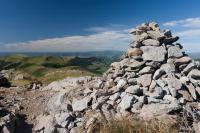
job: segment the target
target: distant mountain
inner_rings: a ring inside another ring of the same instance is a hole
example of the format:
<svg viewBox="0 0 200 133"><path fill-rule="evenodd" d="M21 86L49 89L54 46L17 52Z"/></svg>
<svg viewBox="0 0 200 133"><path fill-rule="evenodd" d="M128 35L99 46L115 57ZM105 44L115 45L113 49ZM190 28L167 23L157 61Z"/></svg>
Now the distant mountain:
<svg viewBox="0 0 200 133"><path fill-rule="evenodd" d="M28 53L24 52L15 52L17 53L11 52L0 52L0 56L5 56L12 55L21 54L29 56L72 56L87 57L104 57L115 58L119 58L123 53L123 51L114 51L108 50L110 51L96 51L80 52L26 52Z"/></svg>
<svg viewBox="0 0 200 133"><path fill-rule="evenodd" d="M121 55L120 52L89 52L87 53L66 53L71 56L58 56L62 53L51 55L43 55L37 54L37 57L35 53L33 54L35 55L30 56L23 54L17 54L5 55L0 57L0 71L3 70L14 70L9 77L11 77L10 80L13 85L15 85L19 86L24 85L36 80L36 81L40 81L43 83L47 84L53 81L61 79L68 77L74 77L90 75L100 75L104 73L109 67L109 65L113 62L118 60ZM15 78L20 74L24 75L25 78L22 80L15 80ZM98 56L99 57L94 57L94 56ZM82 57L79 56L84 56Z"/></svg>
<svg viewBox="0 0 200 133"><path fill-rule="evenodd" d="M188 55L194 59L200 59L200 52L196 52L192 53L188 53Z"/></svg>

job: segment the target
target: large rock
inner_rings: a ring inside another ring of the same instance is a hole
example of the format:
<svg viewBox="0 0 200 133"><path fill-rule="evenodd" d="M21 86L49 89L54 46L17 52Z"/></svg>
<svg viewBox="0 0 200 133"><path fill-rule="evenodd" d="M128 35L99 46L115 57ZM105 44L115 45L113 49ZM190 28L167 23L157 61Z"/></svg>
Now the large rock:
<svg viewBox="0 0 200 133"><path fill-rule="evenodd" d="M55 129L54 124L55 126L54 117L51 115L44 116L46 115L42 116L43 115L37 117L37 122L34 128L35 131L40 132L43 130L44 133L54 133L55 131Z"/></svg>
<svg viewBox="0 0 200 133"><path fill-rule="evenodd" d="M88 104L91 100L91 97L87 96L89 97L82 98L84 99L77 100L73 100L72 105L73 111L84 111L86 108L87 110Z"/></svg>
<svg viewBox="0 0 200 133"><path fill-rule="evenodd" d="M62 113L59 113L55 115L55 119L58 125L62 126L60 127L65 127L69 124L72 119L71 115L69 113L65 112L60 112Z"/></svg>
<svg viewBox="0 0 200 133"><path fill-rule="evenodd" d="M176 45L174 46L172 46L168 48L168 58L171 58L178 57L176 58L181 57L183 56L182 48L181 50L180 46Z"/></svg>
<svg viewBox="0 0 200 133"><path fill-rule="evenodd" d="M143 74L145 75L141 75L138 79L137 82L143 86L143 87L147 87L150 86L152 79L152 74Z"/></svg>
<svg viewBox="0 0 200 133"><path fill-rule="evenodd" d="M200 71L198 69L194 69L190 71L188 75L188 77L190 77L194 79L200 79Z"/></svg>
<svg viewBox="0 0 200 133"><path fill-rule="evenodd" d="M159 46L160 44L160 42L156 40L152 39L147 39L143 41L142 44L146 46Z"/></svg>
<svg viewBox="0 0 200 133"><path fill-rule="evenodd" d="M124 91L131 94L140 95L141 94L141 90L139 85L134 85L136 86L130 86Z"/></svg>
<svg viewBox="0 0 200 133"><path fill-rule="evenodd" d="M142 52L143 50L143 54L142 56L144 60L154 61L163 62L165 60L165 56L167 52L165 48L161 46L160 47L152 46L145 46L141 47Z"/></svg>
<svg viewBox="0 0 200 133"><path fill-rule="evenodd" d="M143 33L139 35L135 35L135 41L139 43L140 43L144 40L148 38L150 36L146 33Z"/></svg>
<svg viewBox="0 0 200 133"><path fill-rule="evenodd" d="M130 94L126 94L122 99L119 105L118 104L118 108L122 111L124 111L130 109L132 105L133 104L137 101L135 97L134 96Z"/></svg>
<svg viewBox="0 0 200 133"><path fill-rule="evenodd" d="M174 77L169 77L167 81L167 83L170 89L171 88L175 88L176 90L180 90L182 88L182 84L180 80Z"/></svg>
<svg viewBox="0 0 200 133"><path fill-rule="evenodd" d="M179 110L181 108L179 104L175 102L171 104L170 104L153 103L153 104L144 105L139 116L146 120L152 119L156 117L157 116L164 115L162 114L167 114L171 112Z"/></svg>
<svg viewBox="0 0 200 133"><path fill-rule="evenodd" d="M159 31L147 31L148 35L153 39L157 40L161 40L161 39L165 38L164 34Z"/></svg>
<svg viewBox="0 0 200 133"><path fill-rule="evenodd" d="M165 44L171 44L175 42L180 38L176 36L177 37L172 37L166 38L163 40L161 41Z"/></svg>

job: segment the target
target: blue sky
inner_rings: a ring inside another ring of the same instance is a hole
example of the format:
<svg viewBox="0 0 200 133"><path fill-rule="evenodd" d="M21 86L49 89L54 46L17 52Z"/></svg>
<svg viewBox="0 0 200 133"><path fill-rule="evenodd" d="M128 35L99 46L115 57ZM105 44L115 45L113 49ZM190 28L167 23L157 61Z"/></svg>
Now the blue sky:
<svg viewBox="0 0 200 133"><path fill-rule="evenodd" d="M0 51L3 52L9 51L16 52L57 52L80 51L103 50L121 50L126 49L132 40L132 36L128 35L129 30L139 24L144 22L155 21L163 28L171 29L175 34L181 37L180 41L183 45L186 51L193 52L200 52L199 41L200 43L200 1L198 0L119 0L0 0Z"/></svg>

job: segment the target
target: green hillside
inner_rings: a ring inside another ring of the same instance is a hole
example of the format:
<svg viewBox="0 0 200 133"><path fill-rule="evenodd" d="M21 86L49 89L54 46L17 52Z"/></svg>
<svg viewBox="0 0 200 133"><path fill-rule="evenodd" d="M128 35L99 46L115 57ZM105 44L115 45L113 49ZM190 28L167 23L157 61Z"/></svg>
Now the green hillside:
<svg viewBox="0 0 200 133"><path fill-rule="evenodd" d="M75 77L89 75L100 75L107 70L108 67L113 60L114 59L99 57L100 58L92 57L83 58L85 57L60 56L34 56L30 57L25 55L17 54L18 55L13 55L2 57L0 57L0 70L5 70L14 69L14 72L12 77L16 76L18 74L23 74L25 77L25 79L20 81L13 81L14 84L22 84L37 80L47 84L55 80L62 79L66 77Z"/></svg>

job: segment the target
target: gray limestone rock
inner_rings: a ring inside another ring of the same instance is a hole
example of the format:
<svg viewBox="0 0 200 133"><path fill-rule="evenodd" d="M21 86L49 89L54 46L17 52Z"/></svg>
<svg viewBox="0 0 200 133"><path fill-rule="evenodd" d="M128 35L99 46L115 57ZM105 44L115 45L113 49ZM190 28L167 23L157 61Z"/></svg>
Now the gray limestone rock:
<svg viewBox="0 0 200 133"><path fill-rule="evenodd" d="M142 47L141 48L142 52L143 50L143 54L142 56L144 60L149 61L154 61L163 62L165 60L165 56L167 52L165 48L161 46L160 47L152 46L144 46Z"/></svg>

